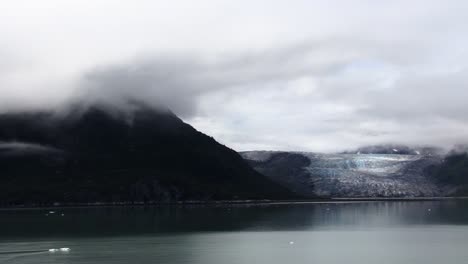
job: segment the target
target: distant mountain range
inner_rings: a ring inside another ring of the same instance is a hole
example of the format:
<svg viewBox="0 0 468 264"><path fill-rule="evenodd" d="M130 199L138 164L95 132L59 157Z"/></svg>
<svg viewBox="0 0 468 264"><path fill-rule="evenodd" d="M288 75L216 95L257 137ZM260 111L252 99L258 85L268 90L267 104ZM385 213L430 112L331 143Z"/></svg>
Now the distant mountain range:
<svg viewBox="0 0 468 264"><path fill-rule="evenodd" d="M445 153L444 150L436 147L425 146L417 147L411 147L403 145L393 144L386 144L382 145L377 145L360 147L360 148L354 150L341 152L344 154L390 154L411 155L442 155Z"/></svg>
<svg viewBox="0 0 468 264"><path fill-rule="evenodd" d="M466 152L451 153L447 155L440 149L431 147L417 148L395 145L376 146L364 147L356 150L333 154L298 152L282 152L258 151L242 152L241 155L258 171L291 190L297 194L311 198L316 197L416 197L459 196L468 194L468 158Z"/></svg>
<svg viewBox="0 0 468 264"><path fill-rule="evenodd" d="M442 150L431 147L414 148L398 145L371 146L335 154L257 151L238 153L220 144L210 137L196 130L169 111L157 109L138 103L132 103L132 111L125 111L106 105L83 106L79 104L60 112L19 112L0 114L0 206L38 206L56 204L133 203L152 203L196 200L200 201L262 199L283 199L329 197L404 197L455 196L468 194L468 155L465 148L460 148L446 155Z"/></svg>
<svg viewBox="0 0 468 264"><path fill-rule="evenodd" d="M15 205L44 205L56 203L95 203L168 202L188 200L259 199L280 199L293 197L290 191L254 170L242 158L239 154L191 127L169 111L156 110L141 104L135 104L133 112L125 112L108 106L96 105L90 107L72 106L65 113L39 112L6 113L0 115L0 204L4 206Z"/></svg>

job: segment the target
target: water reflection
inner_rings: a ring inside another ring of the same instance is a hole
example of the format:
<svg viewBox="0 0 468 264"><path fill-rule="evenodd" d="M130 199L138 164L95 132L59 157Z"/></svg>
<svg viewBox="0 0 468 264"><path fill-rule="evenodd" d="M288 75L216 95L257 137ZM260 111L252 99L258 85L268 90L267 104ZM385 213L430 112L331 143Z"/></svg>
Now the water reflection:
<svg viewBox="0 0 468 264"><path fill-rule="evenodd" d="M48 238L73 236L88 237L164 234L172 233L232 231L284 231L307 230L322 230L344 228L352 228L393 227L413 225L468 225L468 202L464 200L452 200L448 201L400 202L371 202L271 205L202 206L142 207L67 208L53 211L43 209L27 210L0 210L0 239L12 239L24 237Z"/></svg>
<svg viewBox="0 0 468 264"><path fill-rule="evenodd" d="M119 264L135 263L142 264L163 263L220 264L266 263L270 264L301 263L339 264L346 263L375 263L384 264L407 263L417 264L468 263L468 203L462 199L449 201L338 203L246 206L222 206L156 207L74 208L47 210L0 210L0 254L0 263L19 264L54 263L82 264L86 263ZM49 253L48 248L70 247L70 252Z"/></svg>

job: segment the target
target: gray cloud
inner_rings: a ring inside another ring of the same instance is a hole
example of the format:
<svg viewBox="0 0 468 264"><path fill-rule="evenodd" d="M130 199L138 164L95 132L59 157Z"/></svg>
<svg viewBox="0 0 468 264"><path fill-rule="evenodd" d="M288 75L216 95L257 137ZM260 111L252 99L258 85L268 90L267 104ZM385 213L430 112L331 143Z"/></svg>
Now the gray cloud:
<svg viewBox="0 0 468 264"><path fill-rule="evenodd" d="M115 6L112 1L94 2L83 0L64 5L61 1L47 0L26 8L14 3L5 5L0 14L7 23L0 23L0 112L23 109L60 108L71 101L84 100L89 103L102 102L124 107L129 98L169 108L200 130L238 150L263 149L279 149L321 151L341 150L369 144L389 143L449 145L468 142L467 70L468 66L466 1L404 1L378 2L369 0L339 1L251 1L248 5L242 1L185 1L175 4L144 0L138 5L126 0Z"/></svg>
<svg viewBox="0 0 468 264"><path fill-rule="evenodd" d="M285 82L308 74L323 75L331 74L351 61L351 56L345 56L338 58L329 57L326 61L314 59L314 54L318 54L327 49L314 44L304 44L300 46L283 47L258 53L238 54L227 55L220 59L208 60L194 56L157 56L135 59L125 63L98 67L86 72L78 82L75 96L86 101L106 103L116 105L124 105L129 99L141 101L154 105L167 107L183 117L190 118L199 114L198 107L204 95L220 93L229 96L235 96L243 94L252 89L262 90L267 88L263 87L266 83Z"/></svg>

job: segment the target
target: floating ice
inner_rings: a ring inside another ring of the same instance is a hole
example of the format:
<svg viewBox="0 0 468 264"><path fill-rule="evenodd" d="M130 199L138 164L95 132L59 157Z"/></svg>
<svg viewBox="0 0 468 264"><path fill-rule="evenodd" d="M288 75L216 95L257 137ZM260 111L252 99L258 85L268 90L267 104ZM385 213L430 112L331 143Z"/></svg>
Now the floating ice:
<svg viewBox="0 0 468 264"><path fill-rule="evenodd" d="M294 241L290 241L289 244L292 245L294 244Z"/></svg>
<svg viewBox="0 0 468 264"><path fill-rule="evenodd" d="M398 152L398 150L397 149L393 149L394 152Z"/></svg>
<svg viewBox="0 0 468 264"><path fill-rule="evenodd" d="M53 253L56 252L69 252L70 250L70 248L64 247L62 248L57 248L59 249L53 248L48 250L48 251Z"/></svg>

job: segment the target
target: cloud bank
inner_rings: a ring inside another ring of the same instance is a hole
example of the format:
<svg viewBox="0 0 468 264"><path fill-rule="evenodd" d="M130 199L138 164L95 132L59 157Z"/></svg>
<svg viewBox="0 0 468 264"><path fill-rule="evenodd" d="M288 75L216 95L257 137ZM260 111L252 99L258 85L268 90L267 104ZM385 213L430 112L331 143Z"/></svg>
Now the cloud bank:
<svg viewBox="0 0 468 264"><path fill-rule="evenodd" d="M178 1L171 3L156 1L142 1L137 4L132 1L59 1L48 1L2 4L0 30L0 111L45 108L59 108L76 99L124 105L127 99L141 100L149 104L166 106L200 130L237 150L267 149L276 150L335 151L364 145L386 143L436 145L446 147L468 141L468 88L468 37L466 12L468 5L465 1L400 1L382 2L359 0L345 1L238 1Z"/></svg>

